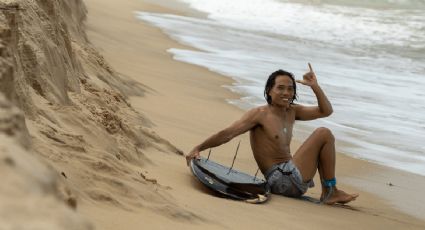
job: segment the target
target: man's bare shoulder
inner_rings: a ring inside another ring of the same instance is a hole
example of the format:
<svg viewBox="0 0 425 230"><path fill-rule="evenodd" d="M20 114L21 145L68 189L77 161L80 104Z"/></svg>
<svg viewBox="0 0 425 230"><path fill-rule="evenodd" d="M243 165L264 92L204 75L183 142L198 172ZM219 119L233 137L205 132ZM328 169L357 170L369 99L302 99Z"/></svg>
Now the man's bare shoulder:
<svg viewBox="0 0 425 230"><path fill-rule="evenodd" d="M265 106L260 106L250 109L247 113L248 116L257 119L255 120L260 120L262 118L268 113L269 109L267 105L263 105Z"/></svg>
<svg viewBox="0 0 425 230"><path fill-rule="evenodd" d="M262 113L266 113L269 110L268 105L261 105L263 106L258 106L253 108L248 111L248 112L262 114Z"/></svg>
<svg viewBox="0 0 425 230"><path fill-rule="evenodd" d="M298 104L294 103L290 105L292 106L291 107L295 112L296 113L303 109L304 107L305 109L305 106L301 104Z"/></svg>

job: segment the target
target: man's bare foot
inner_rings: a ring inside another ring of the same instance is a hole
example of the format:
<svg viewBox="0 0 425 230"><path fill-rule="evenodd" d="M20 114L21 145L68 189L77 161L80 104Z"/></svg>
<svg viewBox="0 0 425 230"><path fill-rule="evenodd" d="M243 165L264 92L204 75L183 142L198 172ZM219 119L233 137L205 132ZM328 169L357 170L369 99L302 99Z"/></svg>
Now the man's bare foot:
<svg viewBox="0 0 425 230"><path fill-rule="evenodd" d="M348 194L345 192L341 190L338 190L335 186L331 195L324 203L330 205L332 205L336 203L345 204L354 200L360 195L358 194ZM323 200L326 194L327 190L323 190L321 197L321 200Z"/></svg>

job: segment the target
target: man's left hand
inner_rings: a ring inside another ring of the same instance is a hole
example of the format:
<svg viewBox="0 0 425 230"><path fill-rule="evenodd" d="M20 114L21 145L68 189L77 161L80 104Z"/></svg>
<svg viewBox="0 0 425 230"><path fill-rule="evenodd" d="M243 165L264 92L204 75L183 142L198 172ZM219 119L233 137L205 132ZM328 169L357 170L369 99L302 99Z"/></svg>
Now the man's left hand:
<svg viewBox="0 0 425 230"><path fill-rule="evenodd" d="M296 80L296 82L312 87L318 85L317 79L315 74L310 63L308 63L309 68L309 72L305 73L303 76L303 80Z"/></svg>

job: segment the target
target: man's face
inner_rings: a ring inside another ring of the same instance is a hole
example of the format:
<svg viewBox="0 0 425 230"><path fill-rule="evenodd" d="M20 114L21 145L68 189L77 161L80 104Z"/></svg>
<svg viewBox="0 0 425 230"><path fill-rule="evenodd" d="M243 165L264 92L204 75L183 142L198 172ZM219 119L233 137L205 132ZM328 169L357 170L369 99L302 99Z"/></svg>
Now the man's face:
<svg viewBox="0 0 425 230"><path fill-rule="evenodd" d="M272 104L285 107L289 107L290 103L292 100L294 96L294 90L293 83L292 79L288 76L284 75L280 75L275 78L275 83L269 93L272 99Z"/></svg>

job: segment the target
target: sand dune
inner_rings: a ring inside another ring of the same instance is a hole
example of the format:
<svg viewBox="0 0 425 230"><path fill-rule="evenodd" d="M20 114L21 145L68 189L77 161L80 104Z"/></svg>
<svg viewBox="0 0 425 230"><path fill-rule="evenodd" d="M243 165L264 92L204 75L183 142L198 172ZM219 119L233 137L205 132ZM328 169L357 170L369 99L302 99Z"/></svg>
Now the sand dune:
<svg viewBox="0 0 425 230"><path fill-rule="evenodd" d="M182 155L181 151L149 128L152 124L146 117L132 108L128 101L129 95L143 95L145 90L143 84L126 79L113 70L88 41L84 29L84 22L87 11L82 1L60 1L3 1L1 14L2 42L2 60L1 91L5 96L4 102L11 101L24 112L16 116L13 109L10 116L2 117L2 124L8 125L2 129L2 145L8 146L11 142L6 136L14 136L18 143L26 148L41 160L38 166L34 163L34 168L23 169L19 167L15 168L16 173L36 174L40 167L47 167L38 179L43 180L47 173L52 174L43 181L34 180L26 186L30 188L36 186L47 187L40 182L48 183L51 187L45 194L53 194L52 200L64 200L55 204L69 212L74 212L67 207L78 209L81 202L90 202L128 210L141 207L155 211L164 210L165 215L172 215L189 212L179 209L166 192L167 189L142 174L142 168L148 161L145 156L147 148ZM37 206L31 206L32 197L28 196L30 200L21 202L29 205L29 212L49 223L50 217L46 214L36 214ZM14 212L17 217L9 220L12 227L25 216ZM13 187L14 177L4 183L18 190L19 186ZM12 150L2 149L2 153L11 154ZM58 218L67 218L65 214L58 213ZM28 163L38 162L28 156ZM19 122L11 123L15 117L19 117ZM6 111L8 106L2 106L1 111ZM35 170L26 173L20 170ZM56 191L64 196L56 196ZM54 218L52 222L61 220ZM2 199L8 199L6 194ZM39 202L35 196L34 202ZM51 203L46 202L46 208ZM47 212L56 212L52 209Z"/></svg>

